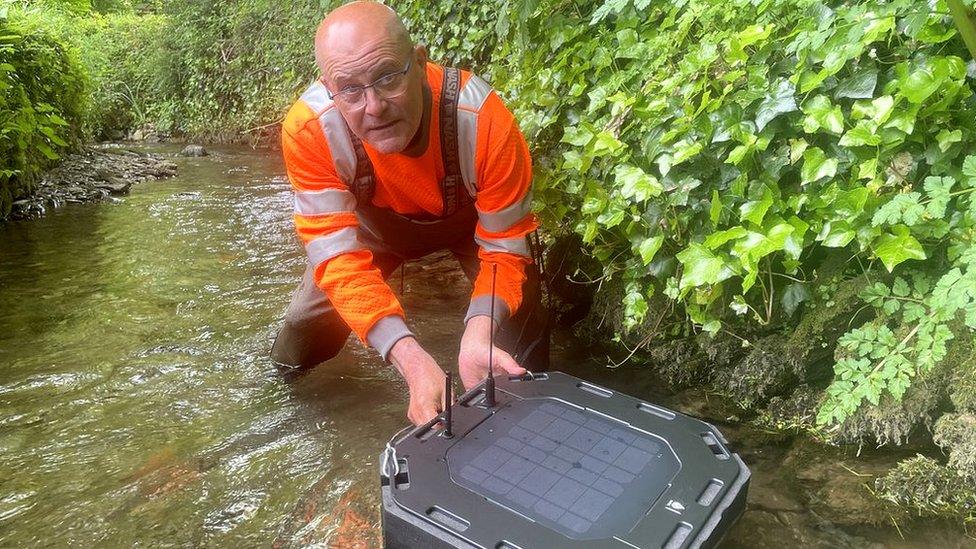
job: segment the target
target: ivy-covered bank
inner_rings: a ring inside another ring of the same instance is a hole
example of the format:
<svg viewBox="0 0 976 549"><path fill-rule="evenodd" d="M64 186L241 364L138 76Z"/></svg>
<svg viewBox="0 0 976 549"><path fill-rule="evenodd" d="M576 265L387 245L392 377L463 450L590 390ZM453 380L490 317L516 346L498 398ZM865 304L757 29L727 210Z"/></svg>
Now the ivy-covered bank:
<svg viewBox="0 0 976 549"><path fill-rule="evenodd" d="M903 462L875 486L880 497L926 513L976 519L972 487L976 479L976 366L972 351L976 321L976 98L976 64L955 23L962 9L972 21L973 0L912 1L718 0L509 0L420 2L392 1L436 61L473 68L493 83L513 108L534 150L537 210L556 240L583 242L584 255L572 258L572 294L591 289L593 306L583 329L595 337L615 339L629 359L646 363L676 384L705 384L733 397L766 426L803 430L832 443L911 445L927 454ZM310 42L316 23L333 2L202 0L89 2L9 2L77 57L93 98L80 113L82 134L108 138L149 126L165 134L217 140L270 136L288 105L315 75Z"/></svg>
<svg viewBox="0 0 976 549"><path fill-rule="evenodd" d="M42 171L52 165L59 157L59 152L68 149L81 136L77 129L82 119L85 76L72 50L56 38L50 30L0 4L0 221L6 218L16 197L32 192Z"/></svg>
<svg viewBox="0 0 976 549"><path fill-rule="evenodd" d="M596 289L593 325L677 383L709 383L759 414L758 420L782 428L802 428L834 443L901 444L932 434L947 456L920 457L903 463L876 487L880 496L927 512L976 519L973 493L962 489L976 481L976 363L971 352L976 324L976 98L976 67L945 2L776 0L716 2L705 0L654 3L643 0L549 1L507 0L486 4L406 2L400 6L437 58L478 68L507 96L534 148L539 213L554 232L570 232L584 243L588 256L574 277Z"/></svg>

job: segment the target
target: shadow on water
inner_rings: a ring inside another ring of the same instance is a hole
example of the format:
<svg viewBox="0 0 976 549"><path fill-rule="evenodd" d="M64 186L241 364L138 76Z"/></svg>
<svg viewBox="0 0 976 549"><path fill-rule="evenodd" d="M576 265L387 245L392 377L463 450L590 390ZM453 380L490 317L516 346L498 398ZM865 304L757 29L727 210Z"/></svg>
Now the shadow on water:
<svg viewBox="0 0 976 549"><path fill-rule="evenodd" d="M196 545L298 547L316 545L373 547L380 545L377 456L391 435L405 425L406 386L396 373L352 339L338 358L300 377L285 380L266 356L281 316L305 263L290 222L291 194L277 155L227 147L206 158L179 159L179 177L139 185L118 203L65 207L37 220L0 226L0 485L0 546L69 545ZM732 440L746 440L741 450L755 472L749 510L729 538L731 547L829 546L910 545L929 539L942 546L965 546L955 529L940 524L907 533L903 543L892 528L844 528L814 515L796 481L784 477L795 442L763 439L731 420L720 403L696 393L671 394L637 368L611 369L570 338L559 336L554 347L554 363L573 374L715 421ZM442 366L454 363L468 285L451 259L408 263L402 299L418 335ZM173 153L179 149L162 145L157 151ZM399 290L398 273L390 285Z"/></svg>

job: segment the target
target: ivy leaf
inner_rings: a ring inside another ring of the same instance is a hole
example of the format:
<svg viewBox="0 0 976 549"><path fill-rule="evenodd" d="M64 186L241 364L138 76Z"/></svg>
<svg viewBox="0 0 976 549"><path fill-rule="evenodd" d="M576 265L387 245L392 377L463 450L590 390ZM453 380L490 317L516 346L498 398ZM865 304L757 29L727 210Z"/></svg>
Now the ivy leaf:
<svg viewBox="0 0 976 549"><path fill-rule="evenodd" d="M801 171L801 183L804 184L815 182L825 177L835 177L838 165L838 161L832 158L828 159L823 151L817 147L811 147L804 151L803 156L804 162Z"/></svg>
<svg viewBox="0 0 976 549"><path fill-rule="evenodd" d="M880 144L882 140L881 136L875 134L873 130L873 123L862 120L853 128L848 131L839 141L839 145L846 147L861 146L876 146Z"/></svg>
<svg viewBox="0 0 976 549"><path fill-rule="evenodd" d="M761 131L771 121L780 115L798 110L794 96L795 90L793 83L786 79L780 79L777 83L775 89L769 94L765 98L759 106L755 121L758 132Z"/></svg>
<svg viewBox="0 0 976 549"><path fill-rule="evenodd" d="M709 218L713 225L717 226L720 220L723 206L717 189L713 189L709 211Z"/></svg>
<svg viewBox="0 0 976 549"><path fill-rule="evenodd" d="M688 288L714 284L730 278L734 273L730 268L725 260L717 256L700 244L694 243L675 256L684 268L679 286L682 290Z"/></svg>
<svg viewBox="0 0 976 549"><path fill-rule="evenodd" d="M682 140L674 143L673 166L680 164L696 156L704 148L701 142L693 142L686 140Z"/></svg>
<svg viewBox="0 0 976 549"><path fill-rule="evenodd" d="M762 221L773 202L773 196L768 187L764 187L762 198L758 200L749 201L740 206L740 219L743 221L749 221L757 225L762 225Z"/></svg>
<svg viewBox="0 0 976 549"><path fill-rule="evenodd" d="M920 243L911 235L908 226L899 225L892 228L892 233L883 235L879 238L874 250L875 255L882 261L889 272L893 271L894 267L903 262L910 259L923 260L927 257Z"/></svg>
<svg viewBox="0 0 976 549"><path fill-rule="evenodd" d="M871 67L867 67L859 70L846 79L840 82L834 92L835 99L845 98L856 99L869 99L873 97L877 85L878 73L878 69Z"/></svg>
<svg viewBox="0 0 976 549"><path fill-rule="evenodd" d="M651 262L663 243L663 236L659 235L644 240L639 247L639 252L642 260L645 266Z"/></svg>
<svg viewBox="0 0 976 549"><path fill-rule="evenodd" d="M856 101L851 113L852 118L859 120L865 118L873 122L875 128L888 120L893 110L894 104L894 98L888 94L874 99L870 102L862 101Z"/></svg>
<svg viewBox="0 0 976 549"><path fill-rule="evenodd" d="M735 240L745 236L748 232L745 228L739 226L724 230L711 233L704 241L703 244L708 249L713 250L721 246L731 240Z"/></svg>
<svg viewBox="0 0 976 549"><path fill-rule="evenodd" d="M946 129L942 129L936 136L936 140L941 151L946 152L951 146L954 143L960 142L962 139L962 131L958 129L956 130L950 131Z"/></svg>
<svg viewBox="0 0 976 549"><path fill-rule="evenodd" d="M799 282L793 282L785 288L781 301L783 307L788 316L792 316L801 303L810 299L811 295L806 284Z"/></svg>
<svg viewBox="0 0 976 549"><path fill-rule="evenodd" d="M929 199L926 210L930 217L935 218L941 218L945 215L945 211L951 198L950 192L956 181L951 177L939 177L929 176L924 181L924 188Z"/></svg>
<svg viewBox="0 0 976 549"><path fill-rule="evenodd" d="M621 195L628 199L634 199L638 202L643 202L652 197L655 197L661 194L663 188L655 177L645 172L640 168L632 165L622 164L617 167L615 171L616 184L620 189Z"/></svg>
<svg viewBox="0 0 976 549"><path fill-rule="evenodd" d="M834 134L839 134L843 132L844 126L844 117L840 107L832 104L829 98L823 95L818 95L806 103L803 108L803 112L807 115L803 122L803 128L806 133L813 133L822 128Z"/></svg>
<svg viewBox="0 0 976 549"><path fill-rule="evenodd" d="M585 146L593 139L593 133L588 128L581 126L570 126L565 129L561 142L567 143L579 147Z"/></svg>
<svg viewBox="0 0 976 549"><path fill-rule="evenodd" d="M940 88L946 80L950 77L951 67L947 59L943 57L936 57L923 60L910 69L904 64L898 66L901 73L898 83L900 91L910 102L918 104L923 102Z"/></svg>

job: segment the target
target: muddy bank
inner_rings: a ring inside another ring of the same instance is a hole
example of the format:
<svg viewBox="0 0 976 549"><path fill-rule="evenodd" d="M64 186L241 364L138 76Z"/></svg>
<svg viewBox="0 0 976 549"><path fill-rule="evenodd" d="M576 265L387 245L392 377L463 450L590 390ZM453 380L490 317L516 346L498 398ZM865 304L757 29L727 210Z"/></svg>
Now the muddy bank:
<svg viewBox="0 0 976 549"><path fill-rule="evenodd" d="M176 165L158 154L141 152L113 144L106 144L86 147L80 153L68 155L53 169L46 173L31 195L13 201L10 219L27 219L39 217L49 210L70 203L83 203L104 201L127 193L133 184L174 176L177 171Z"/></svg>

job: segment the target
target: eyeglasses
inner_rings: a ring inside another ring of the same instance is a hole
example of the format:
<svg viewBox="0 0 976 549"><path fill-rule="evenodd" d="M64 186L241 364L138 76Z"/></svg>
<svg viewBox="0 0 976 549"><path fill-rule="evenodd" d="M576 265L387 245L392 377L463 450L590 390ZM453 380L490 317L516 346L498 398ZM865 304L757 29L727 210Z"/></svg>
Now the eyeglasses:
<svg viewBox="0 0 976 549"><path fill-rule="evenodd" d="M408 81L406 75L411 67L412 61L412 55L402 70L385 75L367 85L357 86L347 86L334 93L326 88L329 99L340 102L350 109L359 109L365 106L366 100L366 88L373 88L378 97L385 99L392 99L405 93Z"/></svg>

